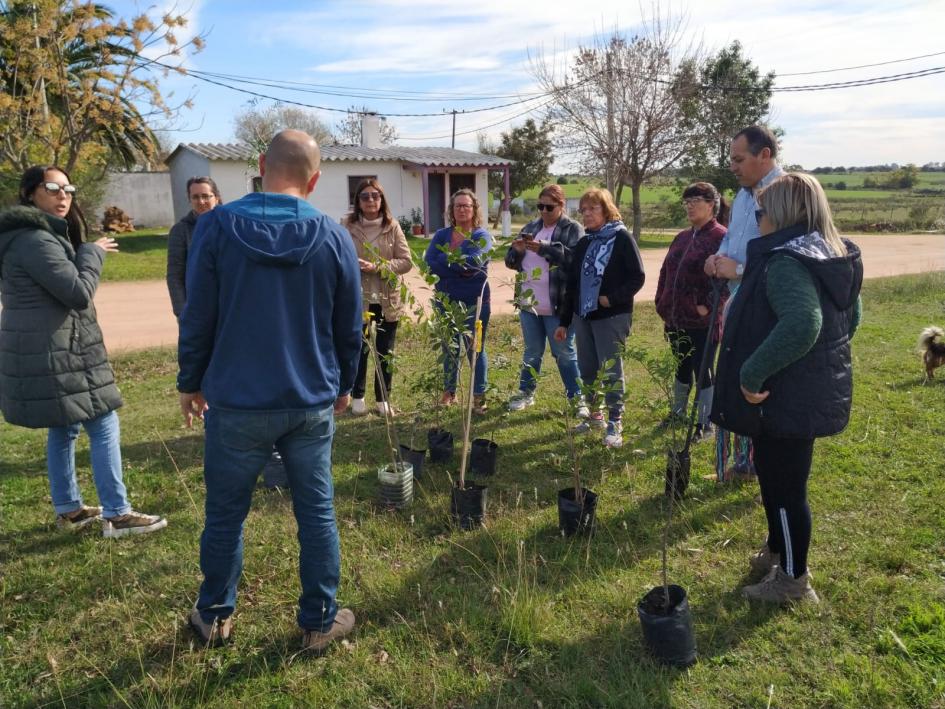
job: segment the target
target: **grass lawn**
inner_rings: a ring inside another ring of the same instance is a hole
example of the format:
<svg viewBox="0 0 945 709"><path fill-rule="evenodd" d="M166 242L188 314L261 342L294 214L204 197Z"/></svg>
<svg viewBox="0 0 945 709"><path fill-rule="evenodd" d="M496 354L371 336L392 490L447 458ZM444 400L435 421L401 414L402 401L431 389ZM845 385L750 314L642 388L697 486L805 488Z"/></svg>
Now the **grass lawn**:
<svg viewBox="0 0 945 709"><path fill-rule="evenodd" d="M119 247L118 253L108 255L102 275L102 281L152 280L165 278L167 265L167 236L169 229L165 227L139 229L134 232L115 236Z"/></svg>
<svg viewBox="0 0 945 709"><path fill-rule="evenodd" d="M670 578L689 590L701 659L688 672L659 667L644 652L634 604L658 580L665 439L653 433L662 412L638 365L628 363L627 446L613 453L587 437L582 467L587 485L600 493L598 533L592 538L562 539L557 532L555 495L568 481L557 372L549 371L535 407L510 417L499 403L515 389L522 340L515 320L497 316L487 335L493 408L474 430L500 444L499 473L490 481L488 525L471 533L455 531L447 519L450 468L430 465L411 509L396 513L377 508L376 468L383 463L383 424L377 417L339 419L334 455L337 511L343 554L340 600L358 613L359 627L351 643L320 660L299 656L294 605L298 592L295 526L288 496L260 491L248 520L234 645L208 652L196 647L183 621L200 583L197 552L202 520L201 436L182 428L174 390L175 358L171 350L154 350L114 358L126 405L121 409L125 478L136 506L168 515L171 525L160 535L108 542L90 531L74 537L57 534L48 497L42 432L0 425L0 707L132 707L760 707L945 707L945 579L942 377L928 387L914 346L920 328L944 320L945 273L866 282L864 321L854 343L856 382L853 420L846 433L817 443L811 486L815 530L810 563L822 604L781 609L749 605L740 595L749 555L764 538L764 519L752 487L721 487L700 477L712 464L711 444L694 451L694 484L670 531ZM429 400L411 392L412 383L433 366L432 354L405 322L393 395L399 408L422 411L422 429L435 421ZM655 350L665 348L652 305L638 306L632 339ZM79 479L88 502L95 500L85 436L79 441ZM459 432L455 410L441 422ZM401 436L409 438L410 416L404 415Z"/></svg>

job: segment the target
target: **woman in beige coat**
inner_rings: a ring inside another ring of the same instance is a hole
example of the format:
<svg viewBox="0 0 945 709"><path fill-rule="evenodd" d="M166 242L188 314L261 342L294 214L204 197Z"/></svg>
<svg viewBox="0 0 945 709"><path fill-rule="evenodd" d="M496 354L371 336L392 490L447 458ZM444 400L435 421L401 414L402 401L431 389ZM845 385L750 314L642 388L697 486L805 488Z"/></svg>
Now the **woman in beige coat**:
<svg viewBox="0 0 945 709"><path fill-rule="evenodd" d="M374 388L378 414L385 415L390 407L382 392L379 376L383 376L384 390L389 393L391 388L392 370L390 358L393 353L398 322L404 309L400 296L399 278L413 267L406 238L398 222L392 216L382 188L376 178L362 180L355 191L353 212L344 221L356 247L361 272L362 296L365 310L377 325L376 345L383 372L375 372ZM358 371L352 394L352 414L361 415L368 413L365 398L367 368L370 351L366 340L362 345Z"/></svg>

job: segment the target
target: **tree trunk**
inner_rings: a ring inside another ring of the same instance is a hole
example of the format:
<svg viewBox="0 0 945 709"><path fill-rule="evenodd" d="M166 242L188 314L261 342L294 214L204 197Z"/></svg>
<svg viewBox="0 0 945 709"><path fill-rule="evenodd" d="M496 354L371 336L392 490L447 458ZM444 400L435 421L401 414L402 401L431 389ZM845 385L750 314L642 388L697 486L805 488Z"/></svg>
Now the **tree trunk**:
<svg viewBox="0 0 945 709"><path fill-rule="evenodd" d="M635 242L639 243L642 228L642 220L641 191L642 181L637 180L633 180L631 184L633 224L632 229L632 235Z"/></svg>

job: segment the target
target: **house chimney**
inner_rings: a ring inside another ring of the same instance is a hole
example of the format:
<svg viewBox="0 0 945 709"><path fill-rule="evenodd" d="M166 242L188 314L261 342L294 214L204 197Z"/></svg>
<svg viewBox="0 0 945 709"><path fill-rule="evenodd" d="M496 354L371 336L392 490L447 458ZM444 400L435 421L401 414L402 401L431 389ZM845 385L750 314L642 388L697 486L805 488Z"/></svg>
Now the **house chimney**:
<svg viewBox="0 0 945 709"><path fill-rule="evenodd" d="M361 147L372 148L378 148L382 147L380 135L380 117L375 113L362 113L360 118L361 122Z"/></svg>

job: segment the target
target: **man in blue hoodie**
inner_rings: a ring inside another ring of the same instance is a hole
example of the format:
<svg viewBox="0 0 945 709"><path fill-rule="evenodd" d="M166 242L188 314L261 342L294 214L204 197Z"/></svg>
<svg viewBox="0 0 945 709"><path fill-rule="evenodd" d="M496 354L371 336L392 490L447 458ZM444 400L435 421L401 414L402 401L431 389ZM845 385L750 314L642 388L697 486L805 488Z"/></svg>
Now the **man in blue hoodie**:
<svg viewBox="0 0 945 709"><path fill-rule="evenodd" d="M354 628L354 613L337 607L335 599L340 573L340 549L333 504L331 461L334 414L346 409L361 349L361 289L357 256L348 233L306 201L319 179L320 152L314 139L300 131L286 130L275 136L260 161L263 190L215 209L198 222L188 260L186 283L188 298L180 319L178 391L186 424L201 416L205 422L205 525L200 544L200 564L204 579L188 622L207 646L229 641L242 563L242 530L258 475L276 447L285 461L298 528L301 588L298 622L303 631L303 647L319 654Z"/></svg>

